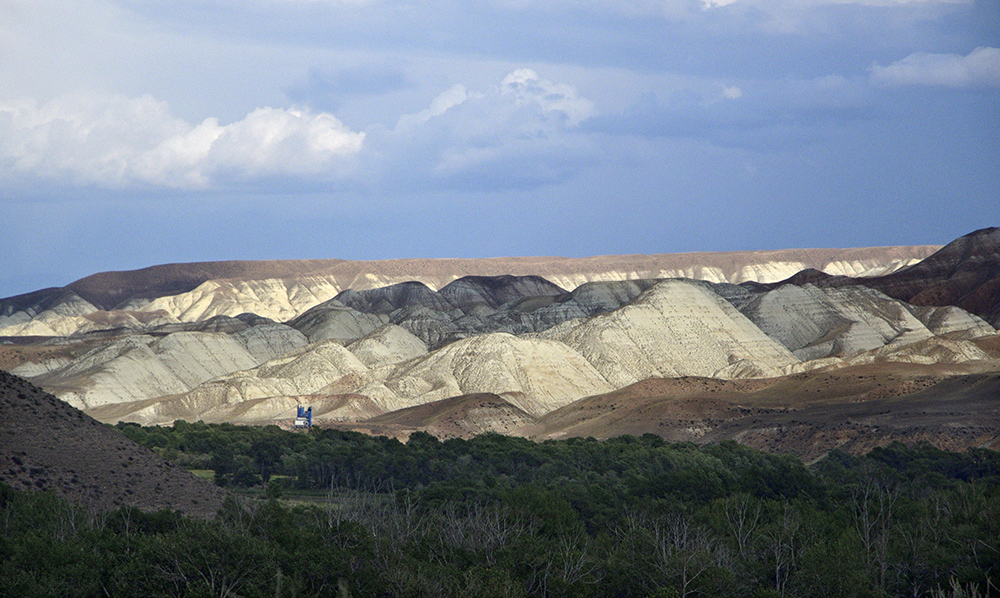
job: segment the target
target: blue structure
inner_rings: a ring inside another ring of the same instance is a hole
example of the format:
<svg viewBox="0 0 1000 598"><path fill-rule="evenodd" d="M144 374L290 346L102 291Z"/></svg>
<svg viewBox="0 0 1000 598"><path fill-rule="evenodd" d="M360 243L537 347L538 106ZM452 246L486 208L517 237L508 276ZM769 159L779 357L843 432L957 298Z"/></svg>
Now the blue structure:
<svg viewBox="0 0 1000 598"><path fill-rule="evenodd" d="M312 420L312 407L305 408L300 405L297 408L297 414L294 425L295 428L311 428Z"/></svg>

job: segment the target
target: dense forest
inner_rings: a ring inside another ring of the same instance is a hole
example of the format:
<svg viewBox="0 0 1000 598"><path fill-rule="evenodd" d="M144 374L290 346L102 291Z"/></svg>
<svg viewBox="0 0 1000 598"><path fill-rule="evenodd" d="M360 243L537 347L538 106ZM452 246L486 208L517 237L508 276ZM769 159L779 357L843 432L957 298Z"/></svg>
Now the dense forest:
<svg viewBox="0 0 1000 598"><path fill-rule="evenodd" d="M808 467L794 457L765 454L729 441L717 445L669 444L654 436L536 442L493 434L441 441L421 432L406 442L329 429L295 433L275 428L177 423L172 427L117 426L125 435L188 468L213 471L216 483L236 491L213 521L189 520L174 512L144 513L127 508L94 514L45 493L20 493L0 485L0 596L301 596L690 597L963 597L1000 596L1000 453L975 449L962 453L943 452L928 445L889 445L859 458L837 451Z"/></svg>

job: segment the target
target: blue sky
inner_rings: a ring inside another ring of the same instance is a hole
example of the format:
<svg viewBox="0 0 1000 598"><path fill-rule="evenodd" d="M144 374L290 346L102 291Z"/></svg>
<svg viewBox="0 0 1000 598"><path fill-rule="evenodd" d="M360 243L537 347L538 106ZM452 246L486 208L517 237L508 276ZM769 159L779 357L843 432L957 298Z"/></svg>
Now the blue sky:
<svg viewBox="0 0 1000 598"><path fill-rule="evenodd" d="M940 243L1000 221L1000 2L953 0L481 0L418 2L369 0L0 0L0 297L67 283L90 273L174 262L237 259L456 257L618 254Z"/></svg>

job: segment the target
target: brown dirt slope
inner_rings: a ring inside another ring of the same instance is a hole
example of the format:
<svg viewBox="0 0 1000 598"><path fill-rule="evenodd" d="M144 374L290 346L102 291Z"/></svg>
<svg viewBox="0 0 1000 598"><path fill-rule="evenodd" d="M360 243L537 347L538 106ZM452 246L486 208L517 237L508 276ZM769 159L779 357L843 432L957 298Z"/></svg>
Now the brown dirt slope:
<svg viewBox="0 0 1000 598"><path fill-rule="evenodd" d="M949 377L911 394L856 402L842 402L814 405L798 410L773 413L757 421L728 421L708 436L708 440L733 438L745 445L772 452L790 452L806 459L815 459L836 448L856 454L866 453L877 446L884 446L895 441L910 443L925 441L943 450L962 451L972 446L1000 450L1000 374L991 373Z"/></svg>
<svg viewBox="0 0 1000 598"><path fill-rule="evenodd" d="M625 434L653 433L672 441L717 442L728 438L770 452L794 454L806 459L816 458L835 448L861 453L896 440L910 442L923 440L950 451L976 446L1000 449L1000 372L960 372L935 365L897 364L874 364L763 380L729 381L700 378L644 381L614 392L583 399L543 416L533 425L525 426L519 433L538 439L577 436L610 437Z"/></svg>
<svg viewBox="0 0 1000 598"><path fill-rule="evenodd" d="M404 438L414 431L421 430L440 438L466 438L489 432L508 434L534 421L533 417L508 401L502 396L490 393L478 393L458 396L398 410L378 416L357 424L347 424L337 426L370 433Z"/></svg>
<svg viewBox="0 0 1000 598"><path fill-rule="evenodd" d="M0 370L0 480L18 490L49 490L90 509L101 511L129 505L143 510L176 509L195 517L213 517L226 496L223 490L169 463L152 451L134 443L112 428L100 423L19 377Z"/></svg>

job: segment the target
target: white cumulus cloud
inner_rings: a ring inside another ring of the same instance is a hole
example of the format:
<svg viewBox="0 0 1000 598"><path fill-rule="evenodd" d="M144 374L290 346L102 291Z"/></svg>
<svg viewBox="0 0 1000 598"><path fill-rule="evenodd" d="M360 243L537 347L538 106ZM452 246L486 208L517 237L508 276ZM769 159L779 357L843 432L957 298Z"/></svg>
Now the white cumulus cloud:
<svg viewBox="0 0 1000 598"><path fill-rule="evenodd" d="M450 109L463 103L471 96L465 86L460 84L456 84L433 99L429 108L415 114L402 115L396 128L401 129L410 128L426 122L445 113ZM481 94L473 94L473 97L480 97Z"/></svg>
<svg viewBox="0 0 1000 598"><path fill-rule="evenodd" d="M347 159L361 150L365 134L351 131L333 115L301 109L261 108L232 124L222 125L212 117L195 126L171 115L167 104L146 95L138 98L99 94L72 94L41 104L29 100L0 104L0 177L33 176L112 188L151 186L184 189L209 187L221 180L245 180L269 176L335 176L341 173Z"/></svg>
<svg viewBox="0 0 1000 598"><path fill-rule="evenodd" d="M869 72L870 80L877 85L890 87L915 85L928 86L939 86L955 88L984 87L1000 87L1000 49L989 47L979 47L966 56L951 54L915 53L885 67L877 65L872 66Z"/></svg>
<svg viewBox="0 0 1000 598"><path fill-rule="evenodd" d="M502 95L512 99L518 105L535 105L545 114L562 114L570 125L574 125L594 115L594 106L589 100L579 97L572 86L553 82L539 78L536 72L530 69L518 69L507 75L502 82L500 89Z"/></svg>
<svg viewBox="0 0 1000 598"><path fill-rule="evenodd" d="M364 137L364 132L352 132L335 117L327 113L312 113L308 110L263 108L250 113L245 119L224 127L207 156L208 162L218 169L228 168L240 175L252 177L271 175L309 175L322 174L338 167L338 160L360 151Z"/></svg>

